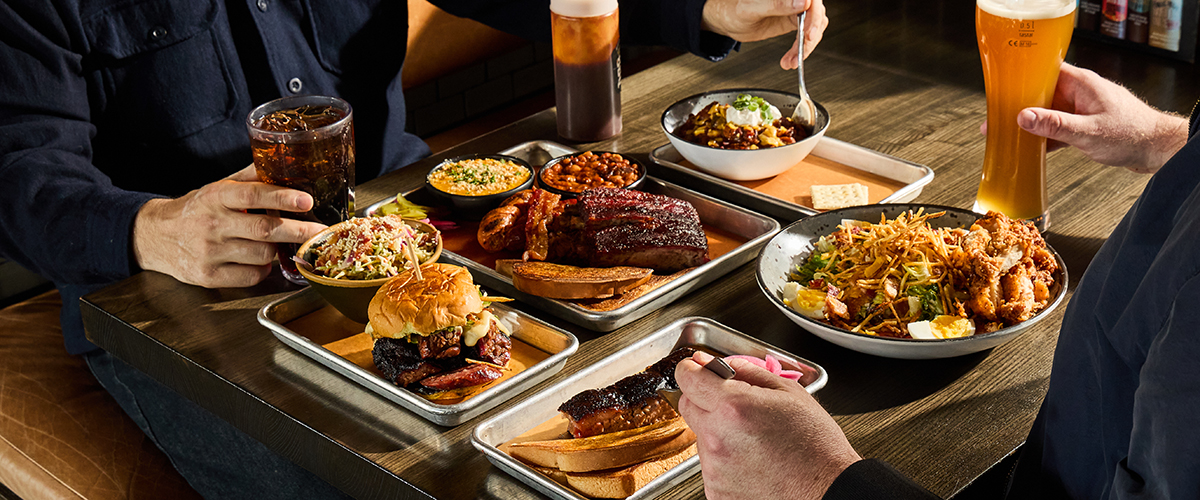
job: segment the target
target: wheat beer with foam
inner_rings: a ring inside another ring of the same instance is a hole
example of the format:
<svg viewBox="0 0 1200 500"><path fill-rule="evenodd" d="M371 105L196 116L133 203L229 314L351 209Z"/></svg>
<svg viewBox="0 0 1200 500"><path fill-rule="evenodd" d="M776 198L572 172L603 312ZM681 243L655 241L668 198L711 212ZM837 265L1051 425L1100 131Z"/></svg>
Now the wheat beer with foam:
<svg viewBox="0 0 1200 500"><path fill-rule="evenodd" d="M1026 107L1050 107L1061 65L1072 35L1076 0L977 0L976 25L986 89L988 130L984 163L975 208L979 212L995 210L1013 218L1032 220L1043 232L1049 225L1045 165L1046 139L1022 130L1016 123L1017 115Z"/></svg>

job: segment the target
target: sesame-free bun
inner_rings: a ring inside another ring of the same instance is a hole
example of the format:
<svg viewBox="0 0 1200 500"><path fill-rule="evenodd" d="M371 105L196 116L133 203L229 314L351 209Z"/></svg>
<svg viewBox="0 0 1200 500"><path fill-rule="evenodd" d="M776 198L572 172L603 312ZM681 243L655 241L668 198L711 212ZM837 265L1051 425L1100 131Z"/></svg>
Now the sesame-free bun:
<svg viewBox="0 0 1200 500"><path fill-rule="evenodd" d="M417 280L412 270L405 270L382 285L369 304L368 313L373 337L405 338L411 334L426 335L443 328L466 325L468 315L481 312L483 305L479 292L467 268L441 263L421 265L422 280Z"/></svg>

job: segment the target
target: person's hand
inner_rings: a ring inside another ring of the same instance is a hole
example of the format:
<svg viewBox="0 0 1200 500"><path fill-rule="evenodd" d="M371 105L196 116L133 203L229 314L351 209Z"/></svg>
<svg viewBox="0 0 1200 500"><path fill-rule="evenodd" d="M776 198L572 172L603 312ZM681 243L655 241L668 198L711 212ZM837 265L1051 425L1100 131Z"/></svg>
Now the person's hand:
<svg viewBox="0 0 1200 500"><path fill-rule="evenodd" d="M1050 109L1034 107L1024 109L1017 116L1017 124L1029 133L1049 138L1048 151L1067 146L1074 146L1091 159L1107 165L1124 167L1138 173L1154 173L1187 142L1188 121L1177 115L1160 111L1148 105L1125 88L1100 76L1089 70L1063 63ZM986 122L980 129L986 134Z"/></svg>
<svg viewBox="0 0 1200 500"><path fill-rule="evenodd" d="M728 360L736 374L734 379L724 380L703 367L713 356L698 351L692 358L681 361L676 369L676 378L682 391L679 407L681 415L696 435L706 495L710 499L735 498L779 499L819 499L842 471L860 459L836 423L801 385L740 359Z"/></svg>
<svg viewBox="0 0 1200 500"><path fill-rule="evenodd" d="M264 280L270 272L276 255L275 242L302 243L326 227L322 224L281 218L277 216L246 213L246 210L256 209L304 212L312 209L313 199L309 193L259 182L254 167L250 166L224 179L204 186L177 199L157 199L147 202L139 211L134 221L133 248L135 259L142 269L158 271L172 276L186 283L212 288L249 286Z"/></svg>
<svg viewBox="0 0 1200 500"><path fill-rule="evenodd" d="M789 33L797 28L797 15L801 12L808 11L804 28L805 38L805 58L809 55L821 39L828 22L823 0L707 0L703 8L702 29L721 34L742 42L757 41ZM796 69L798 44L794 43L792 47L781 59L780 64L784 69Z"/></svg>

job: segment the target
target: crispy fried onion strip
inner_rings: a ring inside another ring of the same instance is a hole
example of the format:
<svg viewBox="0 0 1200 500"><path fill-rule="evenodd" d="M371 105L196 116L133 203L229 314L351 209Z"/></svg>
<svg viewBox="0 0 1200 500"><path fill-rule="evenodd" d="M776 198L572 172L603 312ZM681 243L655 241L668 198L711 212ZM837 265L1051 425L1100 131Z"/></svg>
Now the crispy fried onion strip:
<svg viewBox="0 0 1200 500"><path fill-rule="evenodd" d="M881 215L879 223L873 224L847 220L825 240L832 243L834 249L823 254L829 261L818 273L826 287L833 286L830 299L842 302L847 306L833 309L846 312L840 318L830 314L829 320L837 326L859 332L890 336L905 336L907 323L916 320L917 311L909 309L909 301L902 292L916 285L934 285L942 310L949 314L962 309L961 301L955 299L955 290L950 276L952 268L951 258L961 237L950 229L930 227L927 220L941 216L946 212L926 214L921 210L915 214L905 213L890 221ZM870 311L860 320L855 316L864 308Z"/></svg>

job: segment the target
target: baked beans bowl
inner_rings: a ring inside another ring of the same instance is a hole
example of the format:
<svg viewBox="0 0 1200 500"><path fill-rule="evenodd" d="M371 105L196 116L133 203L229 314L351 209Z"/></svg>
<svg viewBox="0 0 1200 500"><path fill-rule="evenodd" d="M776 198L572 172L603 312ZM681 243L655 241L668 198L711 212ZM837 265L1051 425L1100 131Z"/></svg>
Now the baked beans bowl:
<svg viewBox="0 0 1200 500"><path fill-rule="evenodd" d="M817 113L815 130L809 131L809 135L793 143L781 146L756 149L724 149L690 142L675 133L687 122L689 117L714 101L720 104L732 104L741 93L761 98L778 109L782 117L790 117L800 100L799 94L766 89L743 88L714 91L694 95L683 99L673 104L664 111L660 124L670 142L685 159L701 171L721 178L738 181L758 180L772 177L790 169L806 158L826 131L830 122L829 112L819 103L814 102Z"/></svg>
<svg viewBox="0 0 1200 500"><path fill-rule="evenodd" d="M586 151L557 157L551 160L543 166L537 177L538 187L565 197L574 197L587 189L604 187L634 189L642 183L646 176L646 168L642 163L628 155L613 152L597 151Z"/></svg>
<svg viewBox="0 0 1200 500"><path fill-rule="evenodd" d="M473 154L446 159L433 168L426 177L426 189L438 198L449 204L457 218L479 218L518 191L530 188L534 184L535 172L532 166L524 160L512 156L496 154Z"/></svg>

